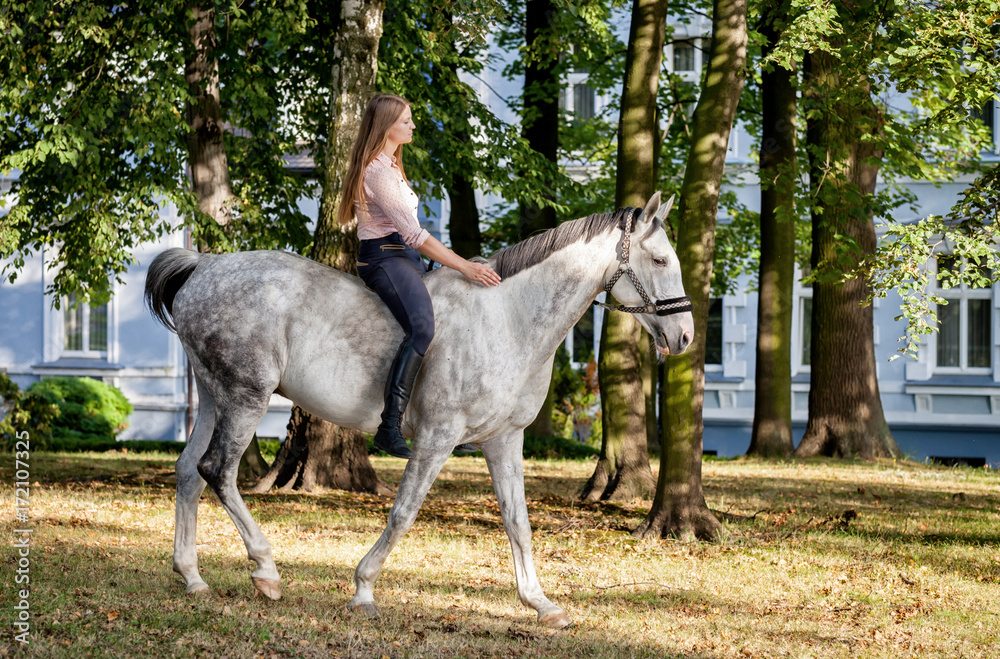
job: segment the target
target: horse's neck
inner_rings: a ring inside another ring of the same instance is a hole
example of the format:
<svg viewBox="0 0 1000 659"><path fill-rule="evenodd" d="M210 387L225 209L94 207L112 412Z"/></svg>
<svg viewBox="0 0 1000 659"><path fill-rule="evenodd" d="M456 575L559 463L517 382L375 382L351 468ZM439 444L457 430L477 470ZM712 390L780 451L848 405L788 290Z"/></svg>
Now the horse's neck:
<svg viewBox="0 0 1000 659"><path fill-rule="evenodd" d="M609 234L598 236L588 242L580 241L555 252L543 261L505 281L501 286L510 286L508 301L522 325L518 333L526 350L537 351L546 357L553 353L602 289L603 275L616 260L616 239Z"/></svg>

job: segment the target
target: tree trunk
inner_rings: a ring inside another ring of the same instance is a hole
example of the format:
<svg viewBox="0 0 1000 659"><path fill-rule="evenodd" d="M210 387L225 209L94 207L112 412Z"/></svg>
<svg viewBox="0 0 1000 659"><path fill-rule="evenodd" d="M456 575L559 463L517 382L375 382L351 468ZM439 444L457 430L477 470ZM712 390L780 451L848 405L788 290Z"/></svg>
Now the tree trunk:
<svg viewBox="0 0 1000 659"><path fill-rule="evenodd" d="M467 259L482 254L482 235L480 225L480 220L472 178L466 175L466 169L458 165L451 174L451 179L447 187L451 208L449 224L449 232L451 247L458 255ZM442 132L452 134L457 142L467 146L471 144L469 117L465 114L460 112L444 113ZM454 60L446 67L435 67L435 74L440 75L439 84L450 86L458 85L460 81L457 63L458 53L454 38L448 44ZM450 10L445 10L446 25L450 34L455 35L453 15Z"/></svg>
<svg viewBox="0 0 1000 659"><path fill-rule="evenodd" d="M862 277L840 281L839 273L854 268L862 257L873 254L877 245L870 198L875 190L881 152L864 136L881 131L883 118L871 98L866 78L845 81L841 65L827 52L810 53L806 61L806 96L811 103L807 131L810 159L810 183L814 206L812 222L813 249L811 263L817 278L813 285L811 372L808 421L805 435L795 455L868 458L902 457L885 420L880 398L875 362L872 306L862 306L870 291ZM841 92L845 83L857 92L850 97Z"/></svg>
<svg viewBox="0 0 1000 659"><path fill-rule="evenodd" d="M795 192L797 180L795 72L772 64L762 75L762 131L760 153L760 178L761 194L759 283L754 416L751 441L747 454L763 457L786 457L794 450L791 422L792 403L791 376L792 319L794 308L795 240ZM780 38L779 22L788 20L789 0L769 0L763 7L761 34L767 41L762 50L762 57L766 57Z"/></svg>
<svg viewBox="0 0 1000 659"><path fill-rule="evenodd" d="M640 371L642 362L640 346L644 345L641 326L629 315L608 313L602 328L598 381L601 393L602 423L602 441L600 455L594 472L581 490L580 498L587 501L606 500L630 501L634 498L648 498L654 490L654 481L650 467L646 442L645 401ZM613 324L610 319L617 316L619 321ZM604 392L615 392L611 396Z"/></svg>
<svg viewBox="0 0 1000 659"><path fill-rule="evenodd" d="M713 35L708 55L708 70L694 116L691 152L688 156L680 198L677 250L686 291L692 298L695 333L693 344L685 354L668 359L662 416L663 436L659 476L653 505L647 517L632 534L637 537L677 536L683 539L718 539L722 526L706 505L702 487L701 469L702 459L705 345L715 241L715 224L721 183L729 137L744 82L747 40L747 0L715 0L713 6Z"/></svg>
<svg viewBox="0 0 1000 659"><path fill-rule="evenodd" d="M250 444L241 457L240 463L238 469L238 479L255 482L266 474L269 470L269 466L262 456L257 435L255 433Z"/></svg>
<svg viewBox="0 0 1000 659"><path fill-rule="evenodd" d="M532 149L553 163L557 161L559 139L558 126L558 100L560 85L557 67L558 61L552 49L556 7L552 0L527 0L525 14L525 36L526 54L523 96L522 134ZM537 232L556 227L555 210L550 205L543 208L533 203L522 203L519 236L522 241Z"/></svg>
<svg viewBox="0 0 1000 659"><path fill-rule="evenodd" d="M329 136L324 157L322 197L310 258L348 273L356 274L356 255L359 244L355 226L341 228L336 215L352 144L359 130L361 118L369 99L375 92L378 45L381 37L383 1L342 3L340 28L334 36L336 60L331 88ZM285 442L269 472L255 489L263 492L273 486L309 490L316 486L380 493L392 492L392 488L378 478L369 460L363 435L356 431L340 428L295 406Z"/></svg>
<svg viewBox="0 0 1000 659"><path fill-rule="evenodd" d="M646 339L646 348L642 355L642 361L641 370L644 399L646 434L646 444L647 452L655 447L659 448L659 429L657 421L657 398L659 379L659 360L654 345L653 338L647 333L642 337Z"/></svg>
<svg viewBox="0 0 1000 659"><path fill-rule="evenodd" d="M555 20L556 5L550 0L527 0L525 12L525 43L527 48L523 96L522 134L532 148L551 162L556 162L558 155L558 99L560 84L557 67L558 61L551 47ZM557 222L554 208L529 202L521 202L520 207L519 239L523 240L538 232L554 228ZM553 390L550 385L547 397L534 421L526 428L526 432L539 436L551 436L555 434L552 416L554 406Z"/></svg>
<svg viewBox="0 0 1000 659"><path fill-rule="evenodd" d="M451 210L449 225L451 248L460 256L467 259L481 254L482 246L482 238L480 226L480 220L472 180L460 173L455 173L452 178L452 183L448 188Z"/></svg>
<svg viewBox="0 0 1000 659"><path fill-rule="evenodd" d="M194 48L186 62L185 76L193 98L187 105L187 120L189 131L186 138L191 179L201 212L213 218L220 226L230 223L233 197L229 180L221 114L218 61L213 51L217 45L214 7L205 9L197 5L190 8L193 16L187 30Z"/></svg>
<svg viewBox="0 0 1000 659"><path fill-rule="evenodd" d="M185 76L192 98L187 104L186 113L188 128L186 142L192 189L198 200L199 211L223 227L231 223L234 198L230 184L222 125L218 60L215 54L217 43L214 8L204 8L198 4L190 7L192 16L187 28L192 48L185 63ZM238 474L241 479L257 479L266 471L268 466L261 456L256 433L241 459Z"/></svg>
<svg viewBox="0 0 1000 659"><path fill-rule="evenodd" d="M602 448L595 471L581 493L582 499L625 500L638 496L646 499L653 492L654 480L649 466L642 354L649 348L641 327L630 313L606 313L601 338L599 372L602 412ZM643 208L653 193L655 157L659 136L657 121L656 100L665 34L665 19L668 3L664 0L634 0L624 76L618 137L618 164L616 182L616 205Z"/></svg>
<svg viewBox="0 0 1000 659"><path fill-rule="evenodd" d="M317 487L391 495L396 491L377 477L368 460L367 441L363 433L316 419L300 408L294 407L289 423L287 437L276 457L273 467L253 490L258 493L266 492L276 484L286 490L314 491Z"/></svg>

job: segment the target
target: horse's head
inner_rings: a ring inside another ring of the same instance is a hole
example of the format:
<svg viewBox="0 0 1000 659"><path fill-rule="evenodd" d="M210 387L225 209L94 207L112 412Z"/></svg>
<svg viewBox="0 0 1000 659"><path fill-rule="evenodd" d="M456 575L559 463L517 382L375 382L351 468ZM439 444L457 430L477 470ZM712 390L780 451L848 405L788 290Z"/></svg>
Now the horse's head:
<svg viewBox="0 0 1000 659"><path fill-rule="evenodd" d="M676 355L684 353L693 340L694 324L689 302L685 296L679 260L664 228L664 221L673 204L673 197L664 204L660 204L660 192L656 192L649 200L640 218L636 216L630 237L619 244L619 260L606 272L605 281L610 281L625 261L632 270L641 287L637 288L627 272L618 278L610 292L624 307L646 307L645 311L635 313L637 320L654 338L656 349L662 355ZM627 257L623 262L623 249ZM652 313L651 305L658 310Z"/></svg>

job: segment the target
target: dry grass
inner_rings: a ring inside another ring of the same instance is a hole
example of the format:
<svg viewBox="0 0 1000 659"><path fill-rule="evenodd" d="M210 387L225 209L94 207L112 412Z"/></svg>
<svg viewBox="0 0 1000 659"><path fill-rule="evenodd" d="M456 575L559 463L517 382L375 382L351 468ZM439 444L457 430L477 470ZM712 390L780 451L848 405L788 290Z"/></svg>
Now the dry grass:
<svg viewBox="0 0 1000 659"><path fill-rule="evenodd" d="M211 600L185 598L181 580L171 572L173 513L172 456L36 454L32 456L31 526L34 530L31 561L32 654L42 656L390 656L804 657L999 656L1000 648L1000 480L996 472L890 463L705 462L704 469L708 505L727 516L728 541L718 545L634 540L627 534L643 517L650 503L581 505L573 497L594 466L588 462L532 462L525 466L539 577L550 598L567 610L576 625L559 633L543 629L516 599L510 553L483 460L450 459L413 528L389 559L375 592L385 617L374 622L348 613L353 568L381 532L392 499L338 492L317 495L277 494L247 497L249 506L272 543L284 584L284 599L273 603L253 596L245 550L233 526L213 496L204 496L199 514L199 550L203 577L217 592ZM13 526L12 458L0 464L5 505L0 517L7 538ZM12 543L5 540L2 609L13 611ZM373 462L384 479L397 482L404 462L384 457ZM0 654L22 653L7 622L0 631Z"/></svg>

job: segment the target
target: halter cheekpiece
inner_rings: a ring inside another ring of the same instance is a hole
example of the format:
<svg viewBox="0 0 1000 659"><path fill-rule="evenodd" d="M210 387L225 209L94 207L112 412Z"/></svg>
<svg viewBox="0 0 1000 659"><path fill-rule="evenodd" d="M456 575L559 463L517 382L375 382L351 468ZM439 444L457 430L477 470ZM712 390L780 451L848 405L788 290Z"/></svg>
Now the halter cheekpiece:
<svg viewBox="0 0 1000 659"><path fill-rule="evenodd" d="M627 274L645 304L644 306L611 305L595 301L593 305L628 313L654 313L659 316L663 316L692 311L691 297L687 295L675 298L652 301L646 293L629 263L630 251L630 242L633 220L636 209L630 209L625 221L621 260L618 268L603 289L609 293L623 274Z"/></svg>

